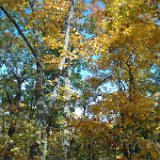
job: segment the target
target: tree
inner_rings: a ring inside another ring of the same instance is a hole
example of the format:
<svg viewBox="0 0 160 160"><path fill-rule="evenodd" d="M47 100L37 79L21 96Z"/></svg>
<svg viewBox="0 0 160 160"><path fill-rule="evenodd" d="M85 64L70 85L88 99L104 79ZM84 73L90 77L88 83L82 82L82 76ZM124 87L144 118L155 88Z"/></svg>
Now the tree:
<svg viewBox="0 0 160 160"><path fill-rule="evenodd" d="M93 56L97 53L97 58L92 63L95 67L94 71L100 75L107 73L112 78L108 80L114 85L118 85L116 91L107 92L101 95L101 101L95 101L91 108L94 115L93 118L87 118L83 120L73 120L73 124L76 134L80 135L77 140L77 143L82 142L81 147L80 147L90 159L97 159L105 157L116 159L158 159L159 155L159 150L157 145L159 140L155 138L153 141L152 136L156 137L157 132L156 130L157 126L156 123L159 122L158 114L157 110L158 106L155 107L155 101L152 93L148 89L156 84L154 80L155 68L159 62L158 58L159 54L159 27L156 23L158 20L158 15L156 15L155 9L158 10L158 3L154 2L138 1L127 2L129 1L107 1L104 8L100 9L96 2L93 2L92 6L92 12L90 16L94 21L95 28L93 32L95 36L86 44L91 46L88 52L93 52ZM99 88L103 81L103 76L96 78L95 74L89 81L93 88ZM103 88L111 85L107 83L100 87L104 90ZM85 152L84 143L87 147L87 152ZM103 151L103 146L107 153ZM91 153L89 153L89 149L91 149Z"/></svg>
<svg viewBox="0 0 160 160"><path fill-rule="evenodd" d="M1 82L0 87L0 119L0 158L5 160L10 159L28 159L32 160L39 159L45 160L50 159L72 159L83 160L87 159L91 160L108 159L126 159L130 160L139 159L153 159L157 160L160 156L159 139L159 88L159 39L160 35L159 18L159 1L141 0L137 1L117 0L104 1L96 0L92 1L62 0L50 1L52 0L31 0L27 1L23 0L15 0L12 4L10 0L1 0L0 9L0 77ZM82 115L78 117L73 111L78 107L82 109ZM85 70L86 76L82 75Z"/></svg>

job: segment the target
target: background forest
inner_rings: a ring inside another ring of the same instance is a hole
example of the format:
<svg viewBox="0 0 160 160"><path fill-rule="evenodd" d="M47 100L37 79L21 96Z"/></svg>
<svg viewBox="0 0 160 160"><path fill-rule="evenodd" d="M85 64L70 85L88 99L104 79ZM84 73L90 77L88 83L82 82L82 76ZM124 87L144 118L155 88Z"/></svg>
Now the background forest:
<svg viewBox="0 0 160 160"><path fill-rule="evenodd" d="M160 108L159 104L160 100L160 0L0 0L0 160L160 160Z"/></svg>

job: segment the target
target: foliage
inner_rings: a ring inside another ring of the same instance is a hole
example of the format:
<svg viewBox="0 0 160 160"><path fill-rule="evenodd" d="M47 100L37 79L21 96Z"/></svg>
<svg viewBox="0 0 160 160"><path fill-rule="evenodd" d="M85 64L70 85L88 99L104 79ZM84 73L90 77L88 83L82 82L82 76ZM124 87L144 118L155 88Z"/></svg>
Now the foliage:
<svg viewBox="0 0 160 160"><path fill-rule="evenodd" d="M58 160L63 159L67 160L71 159L84 160L116 159L123 160L158 160L160 156L160 137L159 78L160 27L159 24L160 4L158 0L111 0L107 1L101 0L86 1L68 0L58 0L54 1L48 0L16 0L13 2L9 0L0 0L0 82L0 159L9 160L34 160L38 159L46 160L51 159ZM73 112L81 108L82 112L79 117L75 112ZM83 75L84 71L88 75Z"/></svg>

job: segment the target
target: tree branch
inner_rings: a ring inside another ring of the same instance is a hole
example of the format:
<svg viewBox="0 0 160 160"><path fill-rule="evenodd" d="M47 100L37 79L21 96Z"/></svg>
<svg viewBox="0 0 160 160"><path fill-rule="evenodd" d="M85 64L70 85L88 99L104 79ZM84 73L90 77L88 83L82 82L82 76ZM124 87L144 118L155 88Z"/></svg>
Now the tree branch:
<svg viewBox="0 0 160 160"><path fill-rule="evenodd" d="M0 8L8 18L13 24L15 26L19 33L22 37L25 42L31 51L35 58L37 58L36 52L35 52L34 48L33 48L24 34L17 23L16 22L11 16L5 9L3 6L0 6Z"/></svg>

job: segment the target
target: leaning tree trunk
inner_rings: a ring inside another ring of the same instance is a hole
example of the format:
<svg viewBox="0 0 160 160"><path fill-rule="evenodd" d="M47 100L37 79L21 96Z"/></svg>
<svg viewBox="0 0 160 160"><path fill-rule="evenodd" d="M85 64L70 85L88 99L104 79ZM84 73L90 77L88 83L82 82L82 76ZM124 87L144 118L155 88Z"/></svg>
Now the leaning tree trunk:
<svg viewBox="0 0 160 160"><path fill-rule="evenodd" d="M17 30L19 34L22 38L30 50L34 57L36 63L35 63L37 71L36 74L36 81L35 92L35 96L37 111L37 125L41 127L43 131L43 113L43 112L46 107L43 94L43 85L44 73L43 56L40 51L36 46L36 45L34 46L25 35L21 29L19 24L17 22L4 7L0 5L0 8L6 16L14 26ZM34 42L37 43L38 43L37 40L38 40L36 36L36 30L34 33ZM41 138L41 134L38 138L38 139Z"/></svg>
<svg viewBox="0 0 160 160"><path fill-rule="evenodd" d="M70 36L71 26L72 28L71 24L73 19L75 7L78 1L79 0L70 0L71 4L70 8L68 12L68 19L66 21L66 27L64 43L63 49L66 55L69 50ZM54 105L57 98L60 87L61 87L60 80L59 80L57 85L55 87L53 92L52 93L49 106L52 108ZM68 68L67 72L67 76L64 77L65 85L66 88L70 86L70 76L71 72L69 68ZM59 65L58 68L58 70L59 68L61 75L64 68L66 61L66 57L63 57L61 60ZM64 112L69 112L68 105L67 105L65 106L64 107ZM67 97L66 97L69 101L69 94L66 93Z"/></svg>
<svg viewBox="0 0 160 160"><path fill-rule="evenodd" d="M66 53L70 50L69 48L70 38L70 34L72 26L72 20L73 22L75 8L78 1L79 0L70 0L71 4L71 5L68 12L68 19L66 21L66 27L64 43L63 49L66 55L68 54ZM49 105L51 108L57 103L55 103L57 99L58 93L61 85L59 79L57 86L55 87L53 92L51 96L51 100ZM65 93L66 101L66 102L63 107L64 113L65 116L69 116L70 112L70 102L69 104L70 98L70 94L68 89ZM70 79L71 72L70 68L67 68L67 73L64 78L65 88L71 88L71 84ZM64 151L64 159L67 160L68 158L68 151L69 143L67 139L68 138L64 138L62 143ZM66 62L66 57L63 57L61 60L59 65L58 68L60 71L61 74L63 70ZM68 132L67 130L63 131L67 134Z"/></svg>

